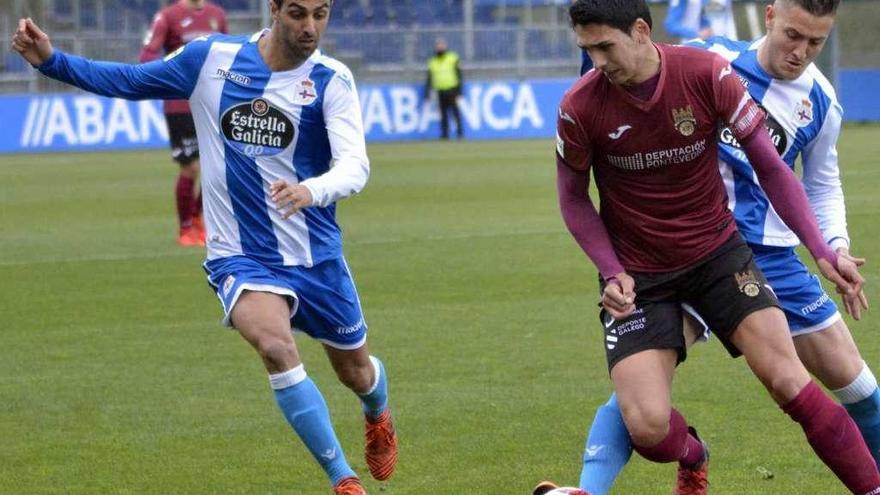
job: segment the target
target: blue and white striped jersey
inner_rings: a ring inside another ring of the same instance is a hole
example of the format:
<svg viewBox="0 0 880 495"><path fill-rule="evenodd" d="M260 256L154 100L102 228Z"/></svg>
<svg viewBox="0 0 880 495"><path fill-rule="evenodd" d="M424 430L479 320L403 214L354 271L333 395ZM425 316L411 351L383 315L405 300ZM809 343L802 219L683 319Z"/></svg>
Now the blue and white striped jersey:
<svg viewBox="0 0 880 495"><path fill-rule="evenodd" d="M342 255L341 232L335 220L335 201L359 192L367 181L369 169L359 100L350 70L341 63L317 51L295 70L272 72L259 54L257 42L267 30L248 36L215 35L196 39L163 59L141 65L96 62L57 52L38 69L47 75L98 94L133 99L189 98L199 142L208 260L244 254L268 265L313 265ZM279 179L308 186L315 204L284 221L270 199L269 185Z"/></svg>
<svg viewBox="0 0 880 495"><path fill-rule="evenodd" d="M836 143L840 131L842 110L832 86L815 65L811 65L798 79L790 81L772 78L758 63L757 54L763 38L753 42L733 41L723 38L710 38L704 42L696 41L687 44L713 51L728 59L752 97L767 113L766 124L773 142L784 161L793 169L799 156L802 168L802 182L824 238L833 248L849 245L844 200L839 173ZM744 153L729 131L723 129L720 138L720 170L728 192L729 206L734 213L739 230L748 243L769 246L796 246L799 242L797 236L786 226L772 207Z"/></svg>

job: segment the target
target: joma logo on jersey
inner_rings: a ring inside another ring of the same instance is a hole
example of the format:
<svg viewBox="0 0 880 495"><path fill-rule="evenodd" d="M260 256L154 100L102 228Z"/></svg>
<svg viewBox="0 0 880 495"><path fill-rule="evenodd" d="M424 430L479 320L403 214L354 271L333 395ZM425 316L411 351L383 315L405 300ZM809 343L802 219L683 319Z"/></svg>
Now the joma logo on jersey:
<svg viewBox="0 0 880 495"><path fill-rule="evenodd" d="M233 106L226 110L221 118L221 127L226 141L236 149L248 156L269 156L279 153L290 145L294 137L294 125L281 111L264 98L255 98L254 100Z"/></svg>
<svg viewBox="0 0 880 495"><path fill-rule="evenodd" d="M696 125L696 120L694 116L692 106L688 105L687 107L678 109L673 108L672 113L675 128L685 137L692 135L694 133Z"/></svg>

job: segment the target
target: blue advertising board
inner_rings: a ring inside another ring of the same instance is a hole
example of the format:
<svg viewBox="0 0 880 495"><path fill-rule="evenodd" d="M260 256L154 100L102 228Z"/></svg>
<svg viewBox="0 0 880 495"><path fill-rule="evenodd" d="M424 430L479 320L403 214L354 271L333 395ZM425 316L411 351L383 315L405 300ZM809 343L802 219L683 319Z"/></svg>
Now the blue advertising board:
<svg viewBox="0 0 880 495"><path fill-rule="evenodd" d="M101 97L88 94L43 94L0 97L0 105L7 127L0 135L0 153L62 151L80 151L158 148L167 147L168 135L160 102L152 101L135 102ZM574 79L553 80L476 82L468 84L459 103L467 139L544 138L554 136L557 103ZM365 131L369 142L433 139L439 136L439 114L436 98L423 100L423 86L415 84L364 85L359 88Z"/></svg>
<svg viewBox="0 0 880 495"><path fill-rule="evenodd" d="M880 121L880 98L878 94L880 90L880 70L874 69L843 69L838 72L838 93L844 113L844 120L848 122L875 122Z"/></svg>
<svg viewBox="0 0 880 495"><path fill-rule="evenodd" d="M168 136L160 101L134 102L79 93L24 95L0 97L0 109L5 127L0 134L0 153L22 153L56 151L86 151L155 148L167 148ZM467 84L459 102L466 139L487 139L552 138L555 132L557 105L575 78L475 82ZM359 87L364 126L368 142L436 139L439 135L439 114L436 98L423 100L423 86L416 84L365 85ZM848 121L880 121L880 102L875 93L880 84L880 70L840 70L839 96L844 108L844 118Z"/></svg>

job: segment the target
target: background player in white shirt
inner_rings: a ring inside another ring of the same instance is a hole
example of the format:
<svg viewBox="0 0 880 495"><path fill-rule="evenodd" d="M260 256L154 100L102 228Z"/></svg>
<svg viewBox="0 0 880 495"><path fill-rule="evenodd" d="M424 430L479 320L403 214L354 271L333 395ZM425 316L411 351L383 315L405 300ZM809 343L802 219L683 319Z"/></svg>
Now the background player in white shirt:
<svg viewBox="0 0 880 495"><path fill-rule="evenodd" d="M705 39L711 36L722 36L733 40L737 39L736 25L732 5L732 0L670 0L667 16L664 22L664 26L668 34L678 38L682 41L698 38Z"/></svg>
<svg viewBox="0 0 880 495"><path fill-rule="evenodd" d="M387 382L382 363L367 351L365 325L358 296L342 252L340 230L335 221L335 202L362 190L370 173L358 97L350 71L343 65L316 50L329 19L333 0L272 0L272 29L245 36L216 35L199 38L160 60L141 65L94 62L52 49L49 39L30 19L22 19L13 37L13 47L44 74L99 94L133 99L186 98L191 105L200 147L208 256L204 266L225 310L225 323L235 327L263 359L279 408L328 476L337 495L365 494L359 479L346 460L332 426L324 398L304 370L291 331L293 326L322 342L339 379L361 397L366 425L366 461L374 478L385 481L395 471L397 442L388 407Z"/></svg>

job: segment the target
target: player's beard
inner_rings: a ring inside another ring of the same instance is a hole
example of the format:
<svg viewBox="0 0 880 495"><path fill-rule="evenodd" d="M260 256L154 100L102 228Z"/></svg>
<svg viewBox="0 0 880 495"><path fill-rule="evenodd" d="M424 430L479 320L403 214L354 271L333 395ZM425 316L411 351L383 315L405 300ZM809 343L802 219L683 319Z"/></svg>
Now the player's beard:
<svg viewBox="0 0 880 495"><path fill-rule="evenodd" d="M310 38L311 43L305 42L294 37L290 37L286 41L287 50L291 57L299 61L303 61L309 58L317 48L318 44L318 37Z"/></svg>

